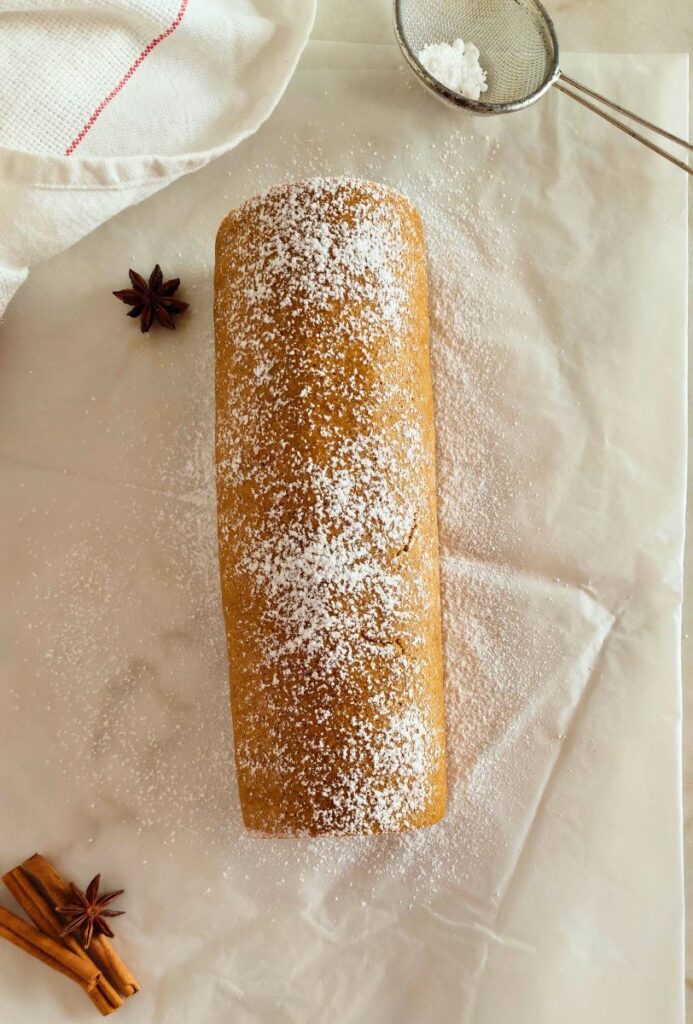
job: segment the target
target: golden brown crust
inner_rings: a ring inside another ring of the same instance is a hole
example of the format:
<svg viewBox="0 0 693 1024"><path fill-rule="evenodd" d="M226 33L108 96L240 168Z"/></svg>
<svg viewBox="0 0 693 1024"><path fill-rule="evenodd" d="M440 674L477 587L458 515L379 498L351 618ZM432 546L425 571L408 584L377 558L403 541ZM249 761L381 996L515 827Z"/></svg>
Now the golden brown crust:
<svg viewBox="0 0 693 1024"><path fill-rule="evenodd" d="M430 379L425 251L420 218L406 198L381 185L349 179L318 179L279 187L229 213L217 235L215 289L218 519L223 602L228 637L236 758L243 817L247 827L274 834L366 834L432 825L444 815L446 794L432 392Z"/></svg>

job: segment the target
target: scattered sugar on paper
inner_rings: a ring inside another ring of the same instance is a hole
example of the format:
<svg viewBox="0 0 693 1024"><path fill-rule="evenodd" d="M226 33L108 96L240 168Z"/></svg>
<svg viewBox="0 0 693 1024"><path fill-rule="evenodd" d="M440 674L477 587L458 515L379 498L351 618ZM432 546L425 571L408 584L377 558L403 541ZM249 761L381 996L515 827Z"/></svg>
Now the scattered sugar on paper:
<svg viewBox="0 0 693 1024"><path fill-rule="evenodd" d="M97 521L89 545L77 540L63 555L51 591L36 590L45 641L45 672L58 699L75 712L70 727L60 730L54 757L77 791L109 794L110 805L141 832L153 832L167 847L182 843L223 864L230 883L247 878L259 891L268 886L357 883L365 893L388 877L406 879L412 897L431 895L448 885L470 886L492 867L500 808L495 770L510 736L521 746L535 717L533 703L552 667L553 651L513 587L512 574L493 566L512 539L504 514L504 495L523 486L513 469L512 450L496 411L505 387L498 340L506 329L493 294L508 268L502 239L513 227L507 203L499 209L481 204L458 152L469 140L452 132L442 141L435 168L411 155L390 179L417 204L427 229L430 258L433 356L436 386L450 774L450 807L444 823L419 833L362 839L262 841L243 832L232 764L224 636L219 600L213 460L213 346L210 329L202 329L194 361L181 366L179 394L188 398L186 431L171 437L164 460L151 465L152 488L113 491L131 514L119 538ZM136 550L135 539L145 525L159 553L145 571L160 573L162 599L169 594L172 604L139 628L141 654L132 650L133 624L138 615L140 564L117 559L112 546ZM353 159L363 173L381 178L385 157L355 137ZM318 147L289 156L299 178L330 171ZM265 164L249 191L274 183L279 169ZM492 167L497 144L482 145L485 168ZM199 300L211 303L211 262ZM37 563L53 556L42 549L35 552Z"/></svg>

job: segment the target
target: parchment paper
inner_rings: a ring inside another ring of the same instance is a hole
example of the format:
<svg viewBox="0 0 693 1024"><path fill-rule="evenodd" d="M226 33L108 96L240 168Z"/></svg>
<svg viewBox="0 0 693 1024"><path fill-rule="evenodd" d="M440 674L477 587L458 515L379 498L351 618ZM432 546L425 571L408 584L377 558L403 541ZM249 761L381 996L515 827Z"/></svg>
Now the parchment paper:
<svg viewBox="0 0 693 1024"><path fill-rule="evenodd" d="M143 989L121 1012L123 1021L157 1024L296 1021L499 1024L666 1024L683 1020L679 624L685 463L686 233L684 177L555 92L522 115L474 121L444 107L414 84L394 48L313 43L271 121L233 153L123 214L36 271L14 300L0 331L1 644L0 857L8 869L38 848L83 885L99 869L107 886L125 885L127 916L118 920L118 943ZM411 837L340 841L265 841L243 835L234 780L214 536L212 273L213 234L226 209L268 184L318 173L349 173L389 181L420 205L430 250L451 765L451 808L445 824ZM565 55L564 68L681 134L686 128L687 58ZM0 946L0 1005L7 1024L87 1021L95 1012L81 992L3 942ZM109 291L125 285L128 265L147 273L155 261L182 280L191 309L175 332L142 338Z"/></svg>

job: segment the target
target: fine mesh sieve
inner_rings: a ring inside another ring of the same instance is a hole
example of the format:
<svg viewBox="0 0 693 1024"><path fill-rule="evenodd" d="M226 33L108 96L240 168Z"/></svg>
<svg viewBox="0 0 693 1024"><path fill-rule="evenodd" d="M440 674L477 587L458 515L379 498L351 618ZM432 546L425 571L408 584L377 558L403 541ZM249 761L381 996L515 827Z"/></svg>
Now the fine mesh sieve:
<svg viewBox="0 0 693 1024"><path fill-rule="evenodd" d="M562 73L559 67L559 45L552 21L539 0L394 0L395 31L404 56L420 81L443 100L477 114L499 114L523 109L539 99L552 85L688 173L693 175L693 168L595 104L596 101L675 143L693 151L691 144L604 97ZM439 82L420 62L417 55L427 44L443 42L451 43L458 38L473 43L480 51L482 65L487 74L487 90L479 100L468 99Z"/></svg>

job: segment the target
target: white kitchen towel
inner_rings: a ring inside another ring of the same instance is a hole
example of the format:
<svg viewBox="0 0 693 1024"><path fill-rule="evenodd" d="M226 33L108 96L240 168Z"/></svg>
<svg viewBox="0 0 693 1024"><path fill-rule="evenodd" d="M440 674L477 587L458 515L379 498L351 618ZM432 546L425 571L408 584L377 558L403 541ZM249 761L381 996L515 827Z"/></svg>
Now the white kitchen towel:
<svg viewBox="0 0 693 1024"><path fill-rule="evenodd" d="M258 128L271 112L287 84L312 27L316 0L9 0L0 10L0 316L32 265L70 246L105 220L237 144Z"/></svg>

